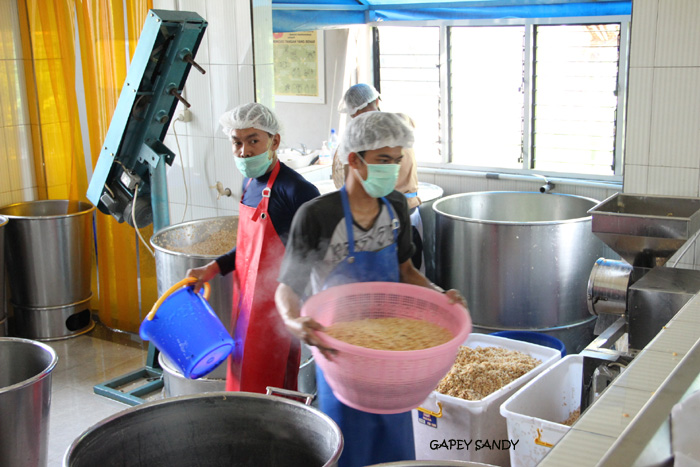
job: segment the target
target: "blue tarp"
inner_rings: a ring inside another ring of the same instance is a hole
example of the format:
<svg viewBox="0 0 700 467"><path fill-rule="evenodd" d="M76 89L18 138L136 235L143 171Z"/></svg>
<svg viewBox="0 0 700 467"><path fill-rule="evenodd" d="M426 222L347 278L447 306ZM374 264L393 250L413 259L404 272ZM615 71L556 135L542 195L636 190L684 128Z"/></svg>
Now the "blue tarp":
<svg viewBox="0 0 700 467"><path fill-rule="evenodd" d="M462 0L455 6L449 6L452 2L440 2L441 7L434 7L436 3L424 0L418 5L413 5L415 1L407 1L402 4L391 4L377 0L364 1L362 5L352 0L298 0L294 1L274 0L273 5L273 32L289 32L314 30L379 21L403 21L524 18L550 18L625 15L631 15L631 0L586 1L548 0L489 0L494 6L488 6L488 0L475 1L471 2ZM276 5L285 4L285 9L274 9ZM293 3L296 8L289 8ZM478 4L483 6L470 6Z"/></svg>

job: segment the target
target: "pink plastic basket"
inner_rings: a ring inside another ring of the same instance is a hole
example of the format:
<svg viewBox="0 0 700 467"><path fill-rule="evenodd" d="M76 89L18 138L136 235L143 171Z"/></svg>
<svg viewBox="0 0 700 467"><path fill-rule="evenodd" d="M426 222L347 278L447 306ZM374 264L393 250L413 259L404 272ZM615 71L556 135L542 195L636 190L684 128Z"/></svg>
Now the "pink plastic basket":
<svg viewBox="0 0 700 467"><path fill-rule="evenodd" d="M319 338L327 345L338 350L338 354L329 362L315 346L311 348L316 362L321 368L328 383L336 397L348 406L371 413L388 414L404 412L419 406L435 388L440 380L449 370L453 364L459 348L471 331L471 318L462 305L450 304L446 295L423 287L400 283L378 282L348 284L330 288L311 297L304 305L301 311L301 315L311 317L326 327L338 322L351 321L369 318L406 318L422 320L439 325L451 331L454 337L447 343L427 349L412 351L395 351L377 350L351 345L333 338L324 333L319 333Z"/></svg>

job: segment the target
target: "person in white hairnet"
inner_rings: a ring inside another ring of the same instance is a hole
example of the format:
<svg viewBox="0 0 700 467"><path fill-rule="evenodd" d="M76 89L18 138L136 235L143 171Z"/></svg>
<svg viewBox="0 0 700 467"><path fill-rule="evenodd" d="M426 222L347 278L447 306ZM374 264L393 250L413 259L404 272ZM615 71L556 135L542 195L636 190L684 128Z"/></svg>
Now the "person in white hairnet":
<svg viewBox="0 0 700 467"><path fill-rule="evenodd" d="M235 345L229 361L225 390L265 393L267 386L296 390L300 359L300 343L288 333L275 307L274 298L277 277L294 215L301 205L319 195L318 189L295 171L279 161L275 152L280 144L280 125L274 113L262 104L252 103L236 107L219 118L225 134L231 139L235 164L244 177L242 198L240 204L236 247L230 252L202 267L188 270L187 275L198 279L195 290L218 274L225 275L233 271L234 293L231 323Z"/></svg>
<svg viewBox="0 0 700 467"><path fill-rule="evenodd" d="M416 159L413 148L405 147L402 151L402 158L395 188L407 198L411 222L414 227L412 235L416 250L413 256L413 262L417 269L423 270L422 224L418 207L421 203L418 193L418 180ZM379 110L380 94L372 85L361 83L352 86L347 90L339 106L339 112L349 114L352 119L366 112ZM332 177L335 187L339 188L344 184L348 168L347 163L343 162L336 151L333 157L332 166ZM413 130L416 124L407 114L397 113Z"/></svg>
<svg viewBox="0 0 700 467"><path fill-rule="evenodd" d="M411 261L413 247L406 197L394 190L402 156L402 148L412 146L413 130L396 114L377 111L360 115L351 121L343 135L339 149L340 156L350 167L344 186L338 191L323 195L303 205L295 215L280 272L275 300L279 312L291 333L308 344L319 347L325 357L331 359L335 351L322 345L315 333L325 331L319 323L308 317L300 317L301 302L310 296L330 287L349 283L379 281L408 283L445 292L453 302L467 303L457 290L445 291L433 284L414 267ZM320 409L331 417L342 429L345 445L338 465L342 467L363 466L384 462L415 459L410 412L388 415L371 414L347 406L336 398L317 364L317 387Z"/></svg>
<svg viewBox="0 0 700 467"><path fill-rule="evenodd" d="M373 86L363 83L359 83L347 89L339 105L338 110L341 113L346 113L352 118L367 112L380 110L379 107L380 94ZM345 183L347 164L340 159L337 152L333 155L332 168L332 178L336 188L340 188Z"/></svg>

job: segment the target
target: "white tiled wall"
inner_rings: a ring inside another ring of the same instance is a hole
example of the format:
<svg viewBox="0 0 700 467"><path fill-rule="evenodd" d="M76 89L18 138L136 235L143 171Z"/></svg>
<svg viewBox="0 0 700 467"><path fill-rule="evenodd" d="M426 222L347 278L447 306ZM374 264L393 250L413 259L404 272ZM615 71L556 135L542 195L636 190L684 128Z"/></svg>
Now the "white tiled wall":
<svg viewBox="0 0 700 467"><path fill-rule="evenodd" d="M192 68L184 89L184 96L191 105L192 121L186 123L178 121L172 123L164 142L174 152L179 155L167 172L171 224L202 218L236 214L241 193L242 176L235 167L228 138L222 133L218 120L222 113L239 105L255 101L268 105L273 105L272 36L270 0L252 2L224 0L154 0L154 9L194 11L207 20L208 26L195 59L207 72L204 76ZM233 197L219 196L215 188L217 181L233 192ZM176 116L183 110L179 107Z"/></svg>
<svg viewBox="0 0 700 467"><path fill-rule="evenodd" d="M31 128L27 106L24 69L24 59L21 45L17 2L13 0L0 0L0 81L0 153L0 206L25 201L36 200L37 189L33 167Z"/></svg>
<svg viewBox="0 0 700 467"><path fill-rule="evenodd" d="M632 30L630 52L630 73L624 183L624 192L687 197L700 197L700 85L700 3L696 0L632 0ZM677 265L685 267L694 267L700 262L695 258L699 253L692 247Z"/></svg>

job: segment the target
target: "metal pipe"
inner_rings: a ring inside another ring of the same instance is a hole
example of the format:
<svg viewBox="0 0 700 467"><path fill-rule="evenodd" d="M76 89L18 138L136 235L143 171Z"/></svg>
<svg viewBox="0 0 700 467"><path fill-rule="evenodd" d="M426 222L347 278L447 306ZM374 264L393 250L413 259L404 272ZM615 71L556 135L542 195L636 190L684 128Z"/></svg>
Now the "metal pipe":
<svg viewBox="0 0 700 467"><path fill-rule="evenodd" d="M542 193L547 193L554 189L555 185L555 184L549 181L548 181L544 184L546 185L541 186L539 190L541 194Z"/></svg>
<svg viewBox="0 0 700 467"><path fill-rule="evenodd" d="M462 175L477 178L481 178L501 180L510 180L535 182L544 177L540 175L525 175L464 170L448 169L425 167L418 167L418 174L449 175L453 176ZM566 185L603 188L613 190L621 190L621 184L613 182L600 182L588 180L557 178L547 177L548 181Z"/></svg>

